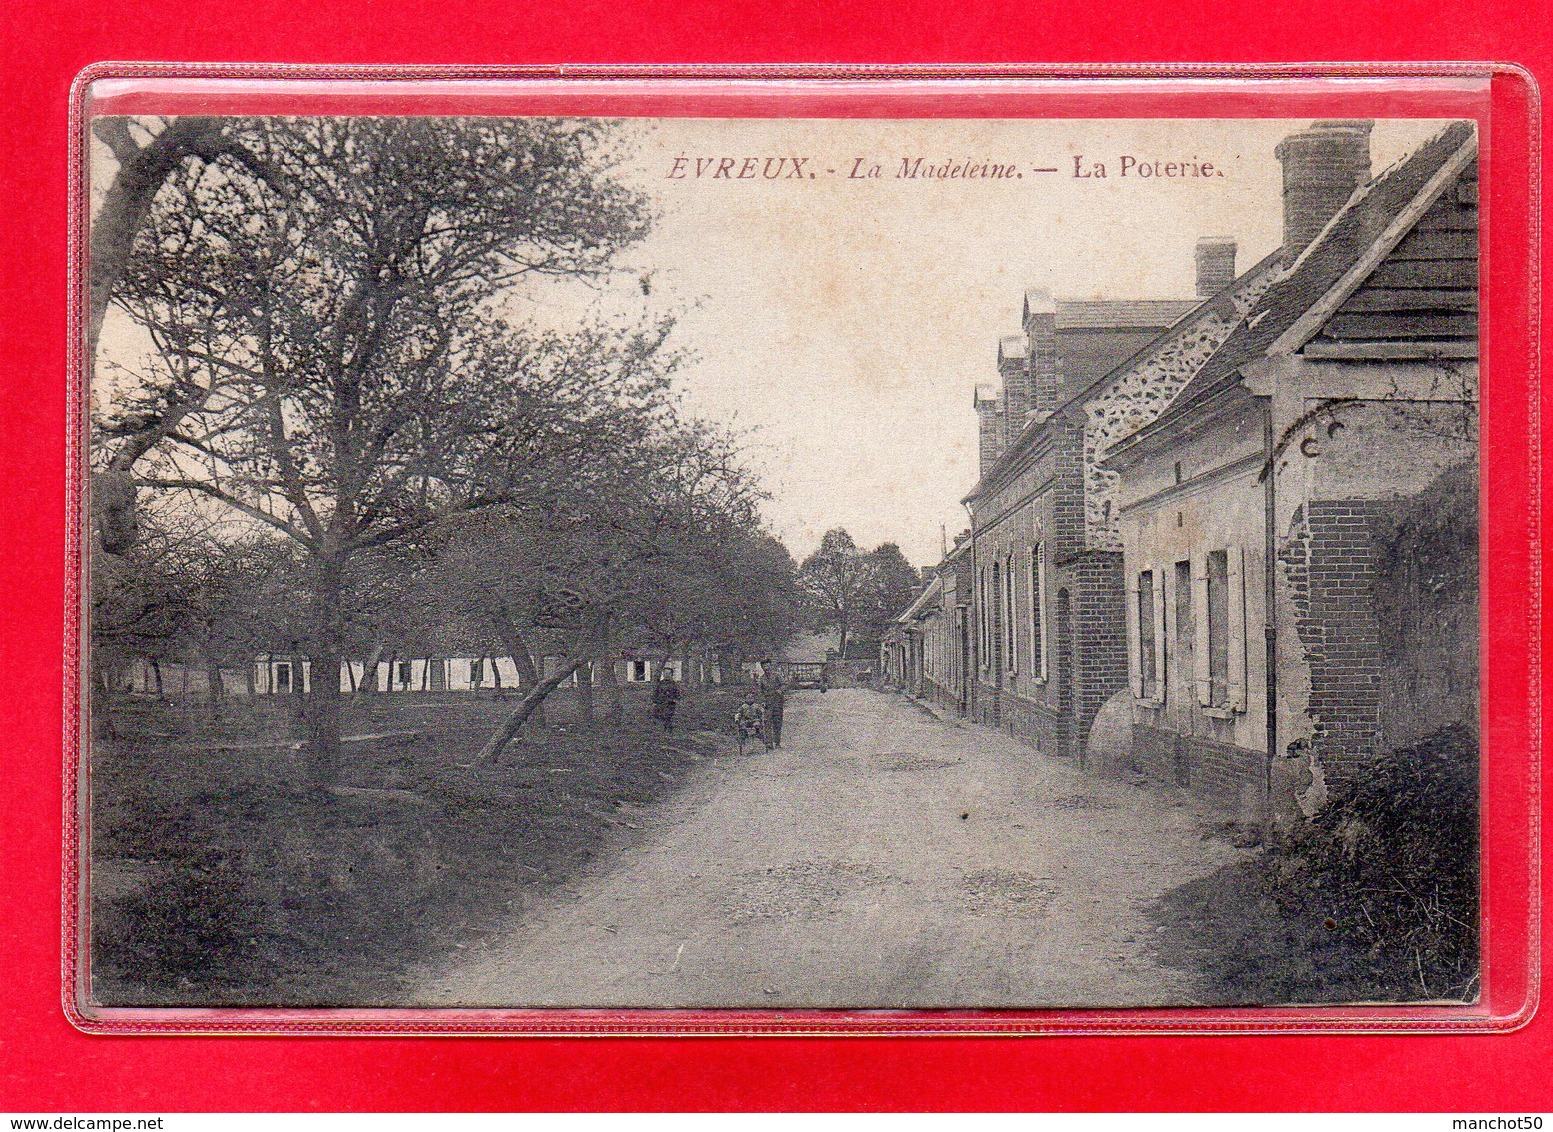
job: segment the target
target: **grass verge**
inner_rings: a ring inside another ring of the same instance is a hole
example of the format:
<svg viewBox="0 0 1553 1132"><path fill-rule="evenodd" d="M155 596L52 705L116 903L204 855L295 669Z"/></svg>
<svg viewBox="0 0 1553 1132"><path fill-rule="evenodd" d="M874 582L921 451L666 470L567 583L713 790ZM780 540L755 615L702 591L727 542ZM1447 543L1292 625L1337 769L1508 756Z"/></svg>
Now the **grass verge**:
<svg viewBox="0 0 1553 1132"><path fill-rule="evenodd" d="M348 744L348 769L338 789L319 793L300 786L300 755L270 706L229 705L218 724L188 726L188 716L145 709L92 749L92 999L102 1005L387 1005L402 1003L425 963L482 945L532 903L644 830L653 807L681 787L696 766L723 747L718 730L733 709L726 692L710 690L686 695L675 735L666 735L647 718L646 705L628 701L624 723L583 722L563 698L550 710L551 725L527 728L499 766L469 767L470 757L513 703L455 696L384 696L354 710L346 731L370 736Z"/></svg>

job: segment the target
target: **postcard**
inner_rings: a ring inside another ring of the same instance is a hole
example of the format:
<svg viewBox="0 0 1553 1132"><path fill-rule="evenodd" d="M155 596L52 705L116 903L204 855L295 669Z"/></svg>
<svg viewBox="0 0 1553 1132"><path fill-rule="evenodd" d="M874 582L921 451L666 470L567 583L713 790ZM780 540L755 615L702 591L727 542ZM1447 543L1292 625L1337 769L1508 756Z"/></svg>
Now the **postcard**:
<svg viewBox="0 0 1553 1132"><path fill-rule="evenodd" d="M741 118L313 115L92 117L85 333L89 372L83 1002L87 1008L279 1007L1026 1010L1473 1003L1479 999L1479 127L1453 118Z"/></svg>

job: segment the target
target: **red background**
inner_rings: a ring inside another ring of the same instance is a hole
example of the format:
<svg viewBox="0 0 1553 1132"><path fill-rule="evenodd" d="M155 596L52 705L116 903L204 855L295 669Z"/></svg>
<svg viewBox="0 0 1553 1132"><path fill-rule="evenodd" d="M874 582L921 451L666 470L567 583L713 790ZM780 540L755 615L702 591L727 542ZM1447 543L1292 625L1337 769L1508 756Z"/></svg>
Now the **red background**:
<svg viewBox="0 0 1553 1132"><path fill-rule="evenodd" d="M0 1109L15 1111L664 1108L1381 1109L1528 1111L1553 1107L1553 1026L1544 1015L1511 1035L979 1038L416 1039L112 1037L84 1035L70 1026L60 1005L61 674L63 612L68 86L79 69L103 59L367 63L1091 61L1296 61L1308 59L1507 59L1527 65L1545 86L1551 74L1545 6L1416 4L1413 0L1261 4L1247 10L1181 1L1165 6L907 3L844 8L838 5L574 0L552 8L470 0L397 13L372 0L145 0L119 5L83 0L53 11L10 4L3 36L0 178L7 244L0 284L0 450L12 455L0 539L0 736ZM1515 442L1528 402L1489 391L1489 409L1508 430L1484 455L1491 503L1520 532L1529 518L1524 445ZM1484 564L1506 614L1532 597L1511 532ZM1498 693L1519 701L1520 660L1528 646L1519 616L1494 623L1489 656L1510 678ZM1499 259L1492 265L1496 307L1524 292L1526 273ZM1490 211L1491 224L1515 224L1515 217Z"/></svg>

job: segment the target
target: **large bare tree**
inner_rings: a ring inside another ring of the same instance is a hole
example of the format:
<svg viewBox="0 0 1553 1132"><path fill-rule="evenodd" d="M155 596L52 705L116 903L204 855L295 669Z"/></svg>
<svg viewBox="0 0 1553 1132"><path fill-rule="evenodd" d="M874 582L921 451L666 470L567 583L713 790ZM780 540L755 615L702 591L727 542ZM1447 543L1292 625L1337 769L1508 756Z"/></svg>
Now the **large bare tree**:
<svg viewBox="0 0 1553 1132"><path fill-rule="evenodd" d="M648 226L645 204L609 176L609 127L600 123L552 120L256 119L226 127L251 160L237 163L183 162L167 174L144 216L113 296L155 346L130 388L96 422L101 437L137 436L144 421L156 421L157 443L141 457L140 486L183 494L279 531L301 548L305 566L307 650L320 677L312 681L313 779L327 785L338 773L341 695L337 674L348 638L344 599L353 566L365 554L420 536L452 515L527 497L594 439L580 424L662 397L661 330L632 336L615 350L617 364L600 376L554 360L588 353L555 336L524 339L503 322L497 308L505 290L527 275L599 276Z"/></svg>

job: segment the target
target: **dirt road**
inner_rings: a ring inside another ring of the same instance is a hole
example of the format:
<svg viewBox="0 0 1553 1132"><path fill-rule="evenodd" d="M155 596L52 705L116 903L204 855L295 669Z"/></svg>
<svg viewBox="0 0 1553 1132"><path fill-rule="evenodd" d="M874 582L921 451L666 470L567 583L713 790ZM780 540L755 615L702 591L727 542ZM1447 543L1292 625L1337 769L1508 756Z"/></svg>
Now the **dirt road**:
<svg viewBox="0 0 1553 1132"><path fill-rule="evenodd" d="M985 1007L1181 1004L1195 999L1193 974L1156 965L1146 951L1154 929L1142 909L1166 891L1234 860L1238 851L1201 835L1201 820L1180 800L1120 783L1098 781L993 731L943 722L898 697L846 689L790 696L783 749L713 761L638 846L552 901L527 913L482 954L460 953L415 996L428 1004L578 1006Z"/></svg>

